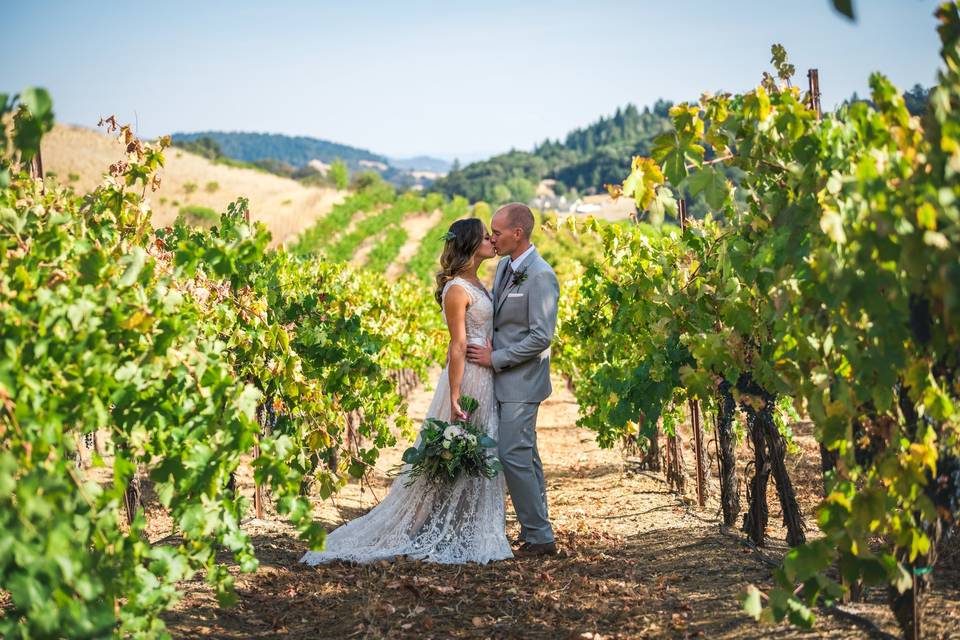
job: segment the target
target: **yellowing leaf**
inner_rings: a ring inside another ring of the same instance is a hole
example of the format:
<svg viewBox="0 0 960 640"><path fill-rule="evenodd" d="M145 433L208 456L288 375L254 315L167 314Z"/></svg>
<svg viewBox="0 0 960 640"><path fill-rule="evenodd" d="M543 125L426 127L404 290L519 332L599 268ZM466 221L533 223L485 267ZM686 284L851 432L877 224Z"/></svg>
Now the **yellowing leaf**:
<svg viewBox="0 0 960 640"><path fill-rule="evenodd" d="M937 214L935 209L928 201L920 206L917 211L917 222L920 227L931 230L935 230L936 226Z"/></svg>
<svg viewBox="0 0 960 640"><path fill-rule="evenodd" d="M622 191L624 195L634 198L640 210L646 210L655 196L655 186L663 184L664 176L659 167L651 158L637 156L633 158L631 174L624 180Z"/></svg>
<svg viewBox="0 0 960 640"><path fill-rule="evenodd" d="M826 502L833 503L841 506L848 510L852 507L852 503L847 495L838 491L834 491L826 498Z"/></svg>
<svg viewBox="0 0 960 640"><path fill-rule="evenodd" d="M916 443L911 443L909 449L909 456L912 463L918 464L929 469L931 473L936 473L937 452L935 448L926 444Z"/></svg>
<svg viewBox="0 0 960 640"><path fill-rule="evenodd" d="M143 311L137 310L129 317L120 323L120 326L125 329L133 329L141 325L148 316Z"/></svg>
<svg viewBox="0 0 960 640"><path fill-rule="evenodd" d="M820 226L823 232L827 234L836 244L843 244L847 241L843 226L842 218L838 212L830 210L824 210L820 220Z"/></svg>

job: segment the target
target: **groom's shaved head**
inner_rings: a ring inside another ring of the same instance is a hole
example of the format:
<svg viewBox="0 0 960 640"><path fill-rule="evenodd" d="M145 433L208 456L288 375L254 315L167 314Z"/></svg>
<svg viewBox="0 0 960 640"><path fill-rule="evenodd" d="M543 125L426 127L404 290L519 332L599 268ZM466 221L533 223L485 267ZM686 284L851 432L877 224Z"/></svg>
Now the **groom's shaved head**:
<svg viewBox="0 0 960 640"><path fill-rule="evenodd" d="M535 222L533 214L527 205L520 203L511 203L499 208L495 215L503 217L507 227L512 228L521 228L524 238L529 239L533 231Z"/></svg>

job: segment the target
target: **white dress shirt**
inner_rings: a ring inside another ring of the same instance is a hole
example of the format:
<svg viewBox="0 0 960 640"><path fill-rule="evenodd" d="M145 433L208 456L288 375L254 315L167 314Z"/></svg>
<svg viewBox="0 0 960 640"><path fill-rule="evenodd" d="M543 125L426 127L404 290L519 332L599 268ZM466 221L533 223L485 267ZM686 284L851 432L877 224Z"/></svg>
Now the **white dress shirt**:
<svg viewBox="0 0 960 640"><path fill-rule="evenodd" d="M518 270L526 258L535 250L535 246L531 243L530 247L514 260L511 261L510 266L514 272L518 271Z"/></svg>

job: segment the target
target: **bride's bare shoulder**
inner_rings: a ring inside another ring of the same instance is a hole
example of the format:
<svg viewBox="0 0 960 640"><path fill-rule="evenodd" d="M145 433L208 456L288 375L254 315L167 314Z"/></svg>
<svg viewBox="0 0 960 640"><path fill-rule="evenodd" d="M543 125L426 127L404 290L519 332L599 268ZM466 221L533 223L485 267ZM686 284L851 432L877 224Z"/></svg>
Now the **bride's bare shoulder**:
<svg viewBox="0 0 960 640"><path fill-rule="evenodd" d="M443 296L444 304L447 308L454 305L466 307L471 303L472 299L468 290L466 283L459 279L453 279L445 285Z"/></svg>

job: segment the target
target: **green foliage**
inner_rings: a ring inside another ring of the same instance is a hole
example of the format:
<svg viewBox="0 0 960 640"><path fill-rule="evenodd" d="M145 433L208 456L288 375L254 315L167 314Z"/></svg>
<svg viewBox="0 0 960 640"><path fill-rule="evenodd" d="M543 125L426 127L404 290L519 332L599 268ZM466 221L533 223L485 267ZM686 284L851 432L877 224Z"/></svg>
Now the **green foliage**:
<svg viewBox="0 0 960 640"><path fill-rule="evenodd" d="M313 548L322 544L323 533L300 490L311 479L325 498L344 484L352 471L374 464L380 447L393 443L390 418L404 411L389 372L406 366L421 374L437 357L437 315L411 283L389 283L376 273L354 273L341 265L267 249L271 237L262 225L246 222L246 201L238 201L209 229L192 228L181 222L154 234L144 195L162 164L165 140L145 145L125 126L118 131L126 156L95 191L80 197L48 180L45 192L19 170L0 191L0 485L0 582L12 598L0 622L2 637L166 637L159 614L178 600L177 582L202 572L225 604L231 600L233 578L216 556L225 550L246 573L258 567L253 546L239 524L249 505L227 483L258 438L262 455L254 462L254 477L271 491L278 509ZM143 538L145 517L140 511L129 528L122 526L124 489L135 473L147 473L183 542L152 545ZM114 482L102 486L86 480L75 461L78 438L95 430L109 434ZM10 172L34 138L26 136L5 142L0 164ZM257 407L273 410L278 419L269 435L260 434ZM347 441L345 414L363 409L357 440Z"/></svg>
<svg viewBox="0 0 960 640"><path fill-rule="evenodd" d="M39 151L41 137L53 127L54 119L51 99L46 90L39 88L27 88L22 94L11 96L0 92L0 121L6 121L7 114L13 114L13 126L11 131L5 126L0 126L0 188L6 188L9 184L15 163L24 165L28 164ZM8 132L11 136L8 140Z"/></svg>
<svg viewBox="0 0 960 640"><path fill-rule="evenodd" d="M432 284L435 273L439 268L439 257L442 250L442 239L453 222L467 215L468 211L468 202L463 198L456 197L442 206L442 214L436 225L425 235L415 254L407 264L407 272L413 274L421 286Z"/></svg>
<svg viewBox="0 0 960 640"><path fill-rule="evenodd" d="M371 211L393 201L396 197L395 190L390 186L378 180L359 191L351 195L343 202L335 206L331 212L317 221L314 225L303 232L291 249L295 253L303 255L317 252L329 245L336 235L346 228L357 213Z"/></svg>
<svg viewBox="0 0 960 640"><path fill-rule="evenodd" d="M853 0L831 0L836 11L840 13L851 20L855 19L853 4Z"/></svg>
<svg viewBox="0 0 960 640"><path fill-rule="evenodd" d="M352 180L351 187L354 191L365 191L373 189L382 188L383 180L379 174L370 170L357 173Z"/></svg>
<svg viewBox="0 0 960 640"><path fill-rule="evenodd" d="M196 192L197 188L197 184L191 181L189 181L183 184L183 189L184 193L188 196Z"/></svg>
<svg viewBox="0 0 960 640"><path fill-rule="evenodd" d="M341 190L346 189L349 183L349 170L346 164L340 159L338 158L330 165L329 176L333 181L337 189Z"/></svg>
<svg viewBox="0 0 960 640"><path fill-rule="evenodd" d="M481 201L475 203L472 205L471 216L483 220L487 225L491 219L493 211L490 205L485 202Z"/></svg>
<svg viewBox="0 0 960 640"><path fill-rule="evenodd" d="M178 220L182 220L185 224L193 226L210 226L219 221L220 215L210 208L197 205L188 205L180 209L179 213Z"/></svg>
<svg viewBox="0 0 960 640"><path fill-rule="evenodd" d="M693 188L708 195L716 214L690 222L683 232L666 226L658 237L632 229L600 228L607 264L586 270L580 281L579 302L564 326L575 383L583 411L582 423L598 431L601 443L610 444L622 433L647 428L689 395L710 403L720 382L751 381L740 389L740 401L755 405L765 400L742 391L755 386L771 396L785 395L815 423L818 441L839 456L838 469L827 477L829 493L817 513L823 538L791 550L765 603L753 589L742 600L747 611L762 620L812 625L814 605L840 597L844 587L826 574L837 563L845 581L909 588L914 570L925 568L937 519L955 522L960 511L950 470L960 456L960 334L956 320L960 311L960 124L960 17L955 3L939 9L944 66L923 121L911 115L900 92L880 74L871 76L872 104L855 103L819 120L798 89L785 81L786 56L774 49L778 73L747 94L706 95L697 103L671 108L674 131L658 140L655 165L639 157L621 190L645 209L659 198ZM742 172L739 186L719 179L708 156Z"/></svg>
<svg viewBox="0 0 960 640"><path fill-rule="evenodd" d="M563 185L585 191L602 189L605 184L618 182L630 169L629 158L635 155L648 155L654 138L669 128L667 116L668 103L659 100L653 109L646 108L642 111L630 103L609 117L604 117L587 127L571 131L563 142L546 140L535 148L533 152L511 151L483 161L452 169L447 176L436 181L431 188L448 196L461 195L471 201L484 200L496 205L512 201L529 202L538 183L545 178L557 178Z"/></svg>
<svg viewBox="0 0 960 640"><path fill-rule="evenodd" d="M365 266L373 271L383 273L397 257L408 237L407 231L401 227L397 226L386 229L383 237L370 253Z"/></svg>
<svg viewBox="0 0 960 640"><path fill-rule="evenodd" d="M208 193L214 193L219 190L220 186L218 182L214 181L208 181L205 185L204 189Z"/></svg>
<svg viewBox="0 0 960 640"><path fill-rule="evenodd" d="M351 259L359 246L366 238L389 230L399 224L408 214L423 210L423 199L419 196L411 194L404 194L396 199L389 207L380 212L373 215L369 215L358 222L353 231L340 237L336 243L332 245L326 253L331 260L344 262Z"/></svg>
<svg viewBox="0 0 960 640"><path fill-rule="evenodd" d="M203 136L185 141L174 136L173 145L210 160L217 160L221 158L223 154L219 145L215 140L207 136Z"/></svg>

